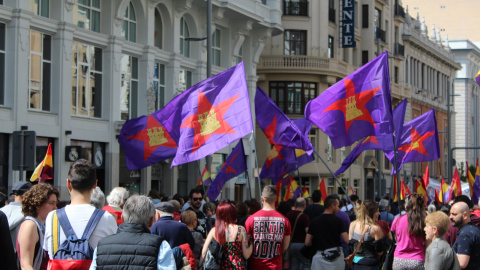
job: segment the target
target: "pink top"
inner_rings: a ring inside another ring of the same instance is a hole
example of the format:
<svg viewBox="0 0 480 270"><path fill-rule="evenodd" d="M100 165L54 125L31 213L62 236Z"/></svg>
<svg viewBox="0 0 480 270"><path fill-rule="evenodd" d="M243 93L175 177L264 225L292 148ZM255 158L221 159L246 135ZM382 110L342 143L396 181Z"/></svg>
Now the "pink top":
<svg viewBox="0 0 480 270"><path fill-rule="evenodd" d="M425 261L425 248L424 244L425 240L424 236L410 236L408 229L408 220L407 215L404 215L399 218L395 218L392 224L392 232L395 232L396 237L397 241L397 246L394 253L394 257L406 259L415 260Z"/></svg>

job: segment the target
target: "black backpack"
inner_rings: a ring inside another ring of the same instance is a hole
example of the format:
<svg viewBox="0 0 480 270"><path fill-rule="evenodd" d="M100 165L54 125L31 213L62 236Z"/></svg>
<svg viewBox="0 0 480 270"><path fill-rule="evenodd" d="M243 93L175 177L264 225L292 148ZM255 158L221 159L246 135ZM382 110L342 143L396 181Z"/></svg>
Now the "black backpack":
<svg viewBox="0 0 480 270"><path fill-rule="evenodd" d="M350 220L350 222L352 222L356 220L356 216L355 209L352 205L352 207L349 211L348 208L348 206L346 206L347 209L346 213L347 213Z"/></svg>
<svg viewBox="0 0 480 270"><path fill-rule="evenodd" d="M60 246L57 251L54 251L54 255L53 259L60 260L93 260L94 249L89 244L88 240L92 234L101 218L106 211L95 209L87 224L81 239L79 239L76 235L69 221L64 208L63 208L56 211L59 223L63 230L67 238Z"/></svg>

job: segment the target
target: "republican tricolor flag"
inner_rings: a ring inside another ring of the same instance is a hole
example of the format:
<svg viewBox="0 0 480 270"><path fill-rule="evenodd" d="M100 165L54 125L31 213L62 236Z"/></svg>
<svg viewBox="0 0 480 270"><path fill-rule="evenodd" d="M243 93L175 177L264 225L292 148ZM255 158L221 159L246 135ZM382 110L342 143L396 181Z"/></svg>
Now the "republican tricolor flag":
<svg viewBox="0 0 480 270"><path fill-rule="evenodd" d="M45 182L47 180L53 179L53 163L52 156L51 143L49 143L46 155L44 159L42 161L36 168L34 172L31 177L30 181L37 181L41 183Z"/></svg>
<svg viewBox="0 0 480 270"><path fill-rule="evenodd" d="M322 178L318 189L319 189L322 195L321 203L319 204L324 205L325 200L328 195L326 188L325 182L323 178Z"/></svg>

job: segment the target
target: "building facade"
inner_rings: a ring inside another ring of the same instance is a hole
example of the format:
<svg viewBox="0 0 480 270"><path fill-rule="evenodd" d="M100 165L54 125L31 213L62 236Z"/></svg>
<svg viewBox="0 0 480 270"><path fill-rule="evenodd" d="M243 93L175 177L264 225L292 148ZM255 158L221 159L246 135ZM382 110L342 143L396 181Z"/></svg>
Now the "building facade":
<svg viewBox="0 0 480 270"><path fill-rule="evenodd" d="M456 138L455 136L455 147L480 147L480 110L478 107L480 104L480 88L475 79L475 75L480 69L480 49L473 43L469 40L452 40L449 44L455 56L455 61L461 64L462 69L457 71L454 86L455 127ZM468 162L469 166L475 166L476 159L480 157L480 149L458 149L453 152L453 156L456 162L457 167L461 167L462 163Z"/></svg>
<svg viewBox="0 0 480 270"><path fill-rule="evenodd" d="M97 166L98 185L106 192L117 186L125 186L133 193L145 193L154 188L167 195L178 193L185 195L197 182L201 165L193 163L171 168L168 161L137 171L129 171L126 167L124 154L116 139L125 120L148 114L162 108L168 101L194 84L206 78L206 54L212 53L213 75L243 61L252 102L257 82L256 67L266 38L282 33L280 2L247 0L213 1L212 32L212 52L207 52L205 41L199 42L189 41L188 37L204 37L206 32L206 2L199 0L114 0L110 1L90 0L2 0L0 4L0 151L0 184L9 188L20 179L28 179L32 172L31 168L22 174L13 169L13 152L17 150L12 145L14 131L27 130L36 132L36 165L44 158L48 143L53 144L54 185L61 189L62 199L68 198L65 180L72 160L85 157ZM244 178L239 184L229 183L224 191L231 197L240 200L247 198L248 189ZM243 176L252 178L254 165L252 144L245 140L245 146L248 158L249 173ZM222 163L230 149L224 149L212 157L213 162Z"/></svg>
<svg viewBox="0 0 480 270"><path fill-rule="evenodd" d="M285 33L268 39L257 67L258 83L291 119L302 118L306 103L319 95L325 90L385 50L389 51L389 65L392 96L392 105L395 106L405 98L409 98L405 123L434 107L437 112L437 120L440 119L439 130L446 128L443 120L446 114L446 99L440 98L448 85L452 85L455 72L459 67L453 60L453 56L444 48L418 32L413 24L417 24L405 11L398 1L370 0L354 1L353 29L356 46L352 48L342 48L344 23L350 17L341 6L343 1L332 0L328 1L283 1L283 10L282 23ZM347 188L351 186L360 197L371 199L389 194L392 189L391 163L384 157L383 152L370 150L363 153L347 171L337 177L341 185ZM302 167L292 174L300 184L306 186L311 191L318 188L321 179L325 179L328 193L344 193L327 168L317 158L316 161ZM355 145L338 149L334 149L327 135L314 126L309 136L316 150L332 171L336 171ZM411 179L418 177L427 163L427 162L404 166L400 176L408 183L412 183ZM260 162L264 161L270 149L265 136L257 135L258 154ZM443 161L444 148L441 144L442 159L432 162L430 176L437 177L444 174L440 165L433 165ZM429 81L429 85L418 85L409 80L413 76L417 76L419 81ZM410 62L417 59L418 70L412 70ZM429 89L422 95L417 95L418 89ZM437 93L437 85L442 87L441 93ZM419 73L419 68L425 68L424 73ZM257 134L262 132L257 126Z"/></svg>

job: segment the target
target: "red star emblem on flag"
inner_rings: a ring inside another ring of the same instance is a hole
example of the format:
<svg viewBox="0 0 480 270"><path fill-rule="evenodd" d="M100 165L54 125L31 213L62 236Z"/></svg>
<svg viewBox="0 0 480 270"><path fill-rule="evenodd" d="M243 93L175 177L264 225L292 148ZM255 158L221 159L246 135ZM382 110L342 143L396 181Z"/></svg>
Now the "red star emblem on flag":
<svg viewBox="0 0 480 270"><path fill-rule="evenodd" d="M270 144L273 144L272 138L273 140L276 131L277 121L277 115L275 114L274 118L267 128L266 127L264 132L266 136L269 141Z"/></svg>
<svg viewBox="0 0 480 270"><path fill-rule="evenodd" d="M230 165L233 163L235 159L238 155L238 153L234 155L230 161L226 170L225 169L225 173L236 173L236 170L231 167ZM226 163L225 162L222 166L221 170L225 167Z"/></svg>
<svg viewBox="0 0 480 270"><path fill-rule="evenodd" d="M186 117L183 122L180 128L188 127L195 130L192 152L193 153L204 144L210 138L212 134L234 134L235 130L225 121L223 117L230 107L240 95L237 95L219 103L214 107L203 93L202 91L199 91L198 98L197 112ZM211 120L216 123L218 122L218 125L206 130L204 125Z"/></svg>
<svg viewBox="0 0 480 270"><path fill-rule="evenodd" d="M344 114L345 118L345 124L347 134L350 127L354 121L366 121L370 123L374 126L376 125L372 118L369 110L365 106L372 98L382 87L378 87L373 89L363 91L359 93L355 93L355 86L353 82L349 79L345 79L344 84L345 82L346 95L345 99L341 99L335 102L323 111L323 113L336 110L340 111Z"/></svg>
<svg viewBox="0 0 480 270"><path fill-rule="evenodd" d="M398 149L407 153L407 154L413 151L414 150L426 156L429 156L428 153L423 144L424 141L428 138L435 134L435 131L431 131L421 135L412 127L411 130L411 142L401 146Z"/></svg>
<svg viewBox="0 0 480 270"><path fill-rule="evenodd" d="M379 145L378 141L376 137L377 136L368 136L362 143L362 145L370 142L375 144L378 145Z"/></svg>
<svg viewBox="0 0 480 270"><path fill-rule="evenodd" d="M173 148L177 148L177 144L175 142L170 136L166 129L160 124L156 118L151 115L149 115L147 119L147 123L146 127L133 136L126 138L141 141L144 143L144 161L146 161L153 153L160 146L164 147ZM155 140L154 136L155 137L159 140ZM161 134L163 130L163 135Z"/></svg>

